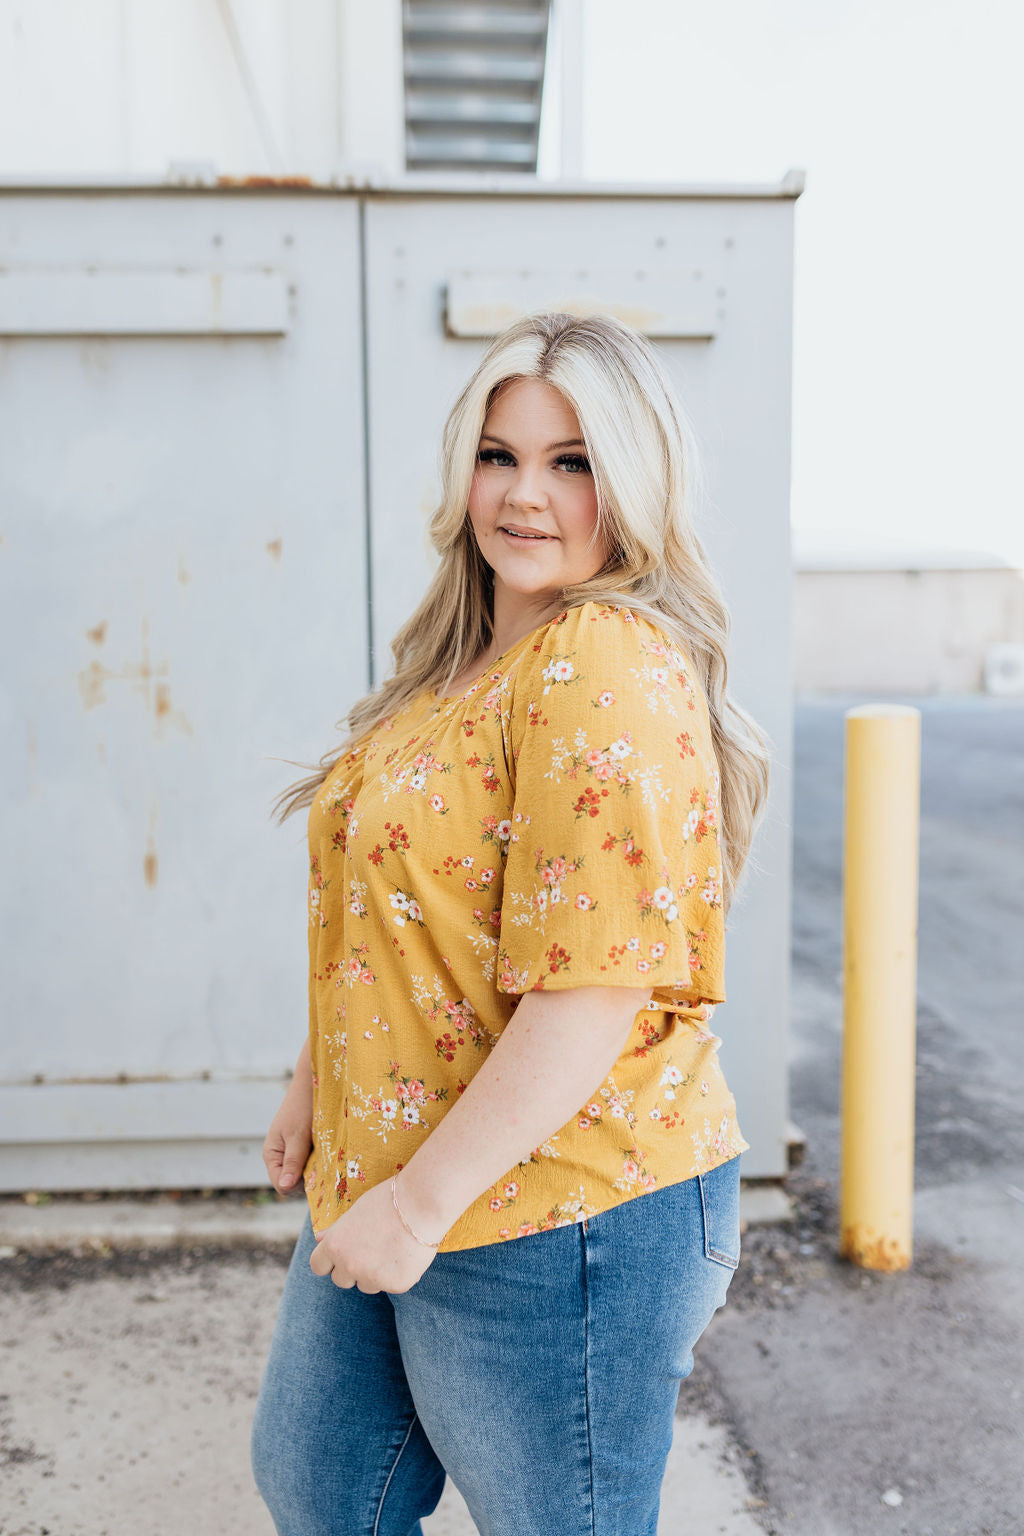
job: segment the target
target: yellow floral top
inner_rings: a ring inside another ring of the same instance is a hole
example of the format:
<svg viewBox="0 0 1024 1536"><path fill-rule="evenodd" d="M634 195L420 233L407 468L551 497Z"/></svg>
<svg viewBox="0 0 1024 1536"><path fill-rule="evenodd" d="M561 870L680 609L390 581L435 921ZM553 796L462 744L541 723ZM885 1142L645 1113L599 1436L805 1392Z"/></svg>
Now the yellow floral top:
<svg viewBox="0 0 1024 1536"><path fill-rule="evenodd" d="M592 601L567 610L520 640L462 694L447 701L427 690L367 734L330 770L309 815L309 1004L314 1093L313 1147L303 1177L317 1236L364 1192L403 1166L468 1084L527 990L650 984L651 991L610 1074L579 1112L468 1206L445 1235L440 1251L459 1250L565 1225L712 1168L747 1149L716 1054L721 1040L708 1028L714 1005L725 998L717 769L706 702L687 659L660 629L628 609Z"/></svg>

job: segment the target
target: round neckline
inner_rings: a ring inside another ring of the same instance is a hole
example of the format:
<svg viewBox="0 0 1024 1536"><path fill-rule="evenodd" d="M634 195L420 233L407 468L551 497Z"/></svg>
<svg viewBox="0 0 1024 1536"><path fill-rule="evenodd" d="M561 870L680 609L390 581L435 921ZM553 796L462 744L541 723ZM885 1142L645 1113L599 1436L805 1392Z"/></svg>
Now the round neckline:
<svg viewBox="0 0 1024 1536"><path fill-rule="evenodd" d="M512 656L526 643L565 615L569 611L564 609L550 619L537 626L497 656L491 664L461 692L455 695L441 696L433 689L428 690L429 697L439 705L456 702L464 698L478 687L480 683L498 668L500 663Z"/></svg>

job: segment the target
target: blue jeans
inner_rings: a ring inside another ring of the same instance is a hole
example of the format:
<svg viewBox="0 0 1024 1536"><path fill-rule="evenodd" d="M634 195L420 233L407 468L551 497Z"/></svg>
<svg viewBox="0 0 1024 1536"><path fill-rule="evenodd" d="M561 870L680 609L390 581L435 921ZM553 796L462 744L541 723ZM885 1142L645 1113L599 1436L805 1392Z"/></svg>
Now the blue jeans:
<svg viewBox="0 0 1024 1536"><path fill-rule="evenodd" d="M437 1255L416 1284L400 1294L343 1289L308 1268L314 1241L308 1216L291 1260L252 1428L252 1470L280 1536L422 1536L420 1519L435 1510L450 1474L482 1536L654 1536L680 1383L693 1370L693 1346L723 1303L739 1256L739 1155L706 1174L651 1191L579 1223L497 1243Z"/></svg>

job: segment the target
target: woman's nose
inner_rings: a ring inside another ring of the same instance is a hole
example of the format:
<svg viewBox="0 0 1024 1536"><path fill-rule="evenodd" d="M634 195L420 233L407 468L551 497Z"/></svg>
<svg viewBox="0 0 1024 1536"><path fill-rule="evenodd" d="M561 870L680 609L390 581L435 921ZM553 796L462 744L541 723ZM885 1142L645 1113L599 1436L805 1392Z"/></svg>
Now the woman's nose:
<svg viewBox="0 0 1024 1536"><path fill-rule="evenodd" d="M542 471L520 464L506 495L506 501L513 506L543 507L546 503L546 497L541 483Z"/></svg>

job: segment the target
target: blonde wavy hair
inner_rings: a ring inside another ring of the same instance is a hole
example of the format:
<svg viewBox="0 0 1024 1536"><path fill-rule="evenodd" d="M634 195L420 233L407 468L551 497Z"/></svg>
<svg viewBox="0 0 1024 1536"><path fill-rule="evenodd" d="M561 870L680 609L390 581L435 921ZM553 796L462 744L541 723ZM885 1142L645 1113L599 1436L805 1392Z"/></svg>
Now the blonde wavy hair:
<svg viewBox="0 0 1024 1536"><path fill-rule="evenodd" d="M501 384L520 378L541 379L558 390L576 414L595 482L598 510L595 540L607 529L611 556L589 580L561 589L564 609L592 600L627 607L655 623L689 659L708 702L714 751L719 765L723 907L727 913L747 861L755 828L767 800L771 758L769 737L726 691L730 617L692 518L706 491L694 430L653 347L640 333L610 316L541 312L522 317L494 339L452 407L444 427L440 459L441 501L430 517L430 538L441 561L423 599L391 641L394 671L335 724L348 732L340 747L323 755L312 774L288 787L273 804L278 823L311 802L330 770L363 736L427 688L443 693L492 643L492 572L480 553L467 510L485 416Z"/></svg>

